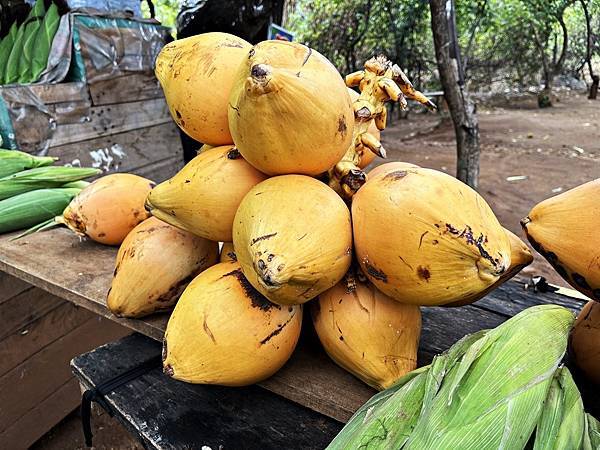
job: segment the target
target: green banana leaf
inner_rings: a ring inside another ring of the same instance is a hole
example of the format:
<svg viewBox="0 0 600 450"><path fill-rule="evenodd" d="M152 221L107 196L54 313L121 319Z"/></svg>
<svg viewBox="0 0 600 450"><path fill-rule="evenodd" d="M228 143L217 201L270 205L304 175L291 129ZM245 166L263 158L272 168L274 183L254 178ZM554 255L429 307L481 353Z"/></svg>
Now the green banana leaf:
<svg viewBox="0 0 600 450"><path fill-rule="evenodd" d="M39 29L35 38L34 51L31 69L31 74L30 81L33 82L37 81L42 73L46 68L53 40L59 26L60 20L57 6L53 3L49 8Z"/></svg>
<svg viewBox="0 0 600 450"><path fill-rule="evenodd" d="M18 83L28 83L32 81L32 68L33 58L35 51L35 44L37 33L41 26L45 12L44 4L44 0L36 0L36 1L25 23L26 25L24 30L22 55L19 62L18 75Z"/></svg>
<svg viewBox="0 0 600 450"><path fill-rule="evenodd" d="M17 35L18 29L17 25L15 21L10 28L8 34L4 37L0 43L0 84L3 84L4 80L4 75L10 54L15 41Z"/></svg>
<svg viewBox="0 0 600 450"><path fill-rule="evenodd" d="M19 76L19 62L23 51L24 35L26 24L24 21L18 28L12 48L6 64L4 75L4 84L12 84L18 82Z"/></svg>

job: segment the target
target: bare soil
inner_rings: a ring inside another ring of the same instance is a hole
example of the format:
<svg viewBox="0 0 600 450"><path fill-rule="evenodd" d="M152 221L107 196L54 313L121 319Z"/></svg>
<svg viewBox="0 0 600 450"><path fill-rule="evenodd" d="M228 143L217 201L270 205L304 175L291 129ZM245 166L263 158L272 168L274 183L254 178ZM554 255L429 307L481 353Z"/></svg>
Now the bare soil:
<svg viewBox="0 0 600 450"><path fill-rule="evenodd" d="M491 107L479 106L479 114L481 141L480 182L479 191L489 203L503 225L524 239L519 222L540 201L591 180L600 177L600 101L589 100L582 94L571 93L560 98L553 108L537 109L535 96L505 105ZM388 153L388 160L405 161L454 174L456 166L456 147L452 122L448 120L441 121L439 114L421 114L411 113L406 120L394 120L382 134L382 141ZM522 272L528 275L538 274L545 276L551 283L567 285L540 255L534 252L535 262ZM372 165L380 164L386 161L378 159ZM512 181L508 177L527 177Z"/></svg>

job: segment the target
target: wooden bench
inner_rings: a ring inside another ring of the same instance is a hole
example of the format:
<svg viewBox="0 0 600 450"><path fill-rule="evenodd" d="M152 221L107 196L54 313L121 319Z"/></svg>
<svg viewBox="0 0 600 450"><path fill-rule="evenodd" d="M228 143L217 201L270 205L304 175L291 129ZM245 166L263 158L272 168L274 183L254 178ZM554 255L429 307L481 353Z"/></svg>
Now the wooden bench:
<svg viewBox="0 0 600 450"><path fill-rule="evenodd" d="M105 306L106 294L110 286L117 249L81 240L66 229L57 229L10 242L10 235L0 237L0 270L48 292L57 298L69 301L160 342L168 320L168 314L157 314L141 320L115 318ZM373 394L373 390L333 363L322 350L313 333L305 332L290 361L274 376L258 384L262 388L340 422L344 422ZM475 304L458 308L423 308L423 329L418 358L420 365L427 364L435 354L444 351L464 335L481 329L494 327L526 308L537 304L552 303L562 305L577 313L585 302L578 293L565 289L566 293L573 292L573 296L548 292L544 293L525 290L523 279L508 282ZM599 405L597 389L587 386L575 372L589 412L597 414ZM138 406L134 401L125 415L131 415ZM168 379L156 373L157 379Z"/></svg>

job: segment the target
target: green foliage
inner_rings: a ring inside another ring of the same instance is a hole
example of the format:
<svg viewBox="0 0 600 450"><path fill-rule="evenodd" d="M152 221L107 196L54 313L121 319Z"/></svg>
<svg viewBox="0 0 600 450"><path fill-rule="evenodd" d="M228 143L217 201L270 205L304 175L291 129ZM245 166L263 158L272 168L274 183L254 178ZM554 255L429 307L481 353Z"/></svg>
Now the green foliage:
<svg viewBox="0 0 600 450"><path fill-rule="evenodd" d="M467 82L475 89L486 89L492 82L507 87L537 85L546 77L550 78L562 73L577 75L582 69L586 52L587 34L584 13L578 0L455 0L458 38ZM298 40L318 50L330 59L343 74L353 71L372 55L382 52L400 65L420 88L436 88L438 83L435 77L436 66L432 40L429 6L427 0L347 0L298 0L287 26L298 35ZM600 0L587 0L592 18L592 28L595 33L593 52L600 57ZM564 60L560 59L563 40L562 20L568 32L568 45Z"/></svg>
<svg viewBox="0 0 600 450"><path fill-rule="evenodd" d="M172 29L172 34L175 34L176 20L180 5L178 0L159 0L157 1L153 1L155 9L155 13L156 19L160 21L161 24ZM143 17L150 18L150 12L146 1L141 3Z"/></svg>

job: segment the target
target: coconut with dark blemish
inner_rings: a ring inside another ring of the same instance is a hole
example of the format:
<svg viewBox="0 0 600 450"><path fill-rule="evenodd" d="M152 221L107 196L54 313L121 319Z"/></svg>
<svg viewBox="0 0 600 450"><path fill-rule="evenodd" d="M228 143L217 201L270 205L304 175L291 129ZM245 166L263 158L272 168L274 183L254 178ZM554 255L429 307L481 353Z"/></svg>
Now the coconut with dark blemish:
<svg viewBox="0 0 600 450"><path fill-rule="evenodd" d="M371 283L366 280L361 281L352 268L343 280L319 296L311 305L312 320L320 341L328 354L336 363L376 389L386 389L407 373L415 369L417 362L417 352L421 329L421 314L418 306L401 304L382 293Z"/></svg>
<svg viewBox="0 0 600 450"><path fill-rule="evenodd" d="M185 290L169 320L166 331L163 361L165 372L176 379L193 383L241 386L253 384L269 377L285 364L293 352L300 334L302 319L302 306L282 307L272 303L253 287L245 278L237 262L224 262L211 267L196 277Z"/></svg>
<svg viewBox="0 0 600 450"><path fill-rule="evenodd" d="M299 175L285 175L271 178L258 184L244 197L236 214L233 229L233 240L238 260L245 275L253 286L272 301L278 304L298 304L306 302L335 285L344 276L351 262L352 236L350 213L344 202L333 190L323 183L310 177Z"/></svg>
<svg viewBox="0 0 600 450"><path fill-rule="evenodd" d="M152 217L140 224L131 231L123 242L117 255L116 267L107 300L107 306L116 315L120 317L139 318L158 311L170 310L190 281L201 272L216 263L218 258L218 243L194 235Z"/></svg>
<svg viewBox="0 0 600 450"><path fill-rule="evenodd" d="M535 206L521 224L530 242L536 251L540 253L571 286L593 299L600 301L600 234L596 228L600 222L600 179L597 179L545 200Z"/></svg>
<svg viewBox="0 0 600 450"><path fill-rule="evenodd" d="M239 67L229 101L228 119L232 137L239 151L247 161L261 171L270 175L292 174L320 175L338 162L351 144L354 125L354 117L351 100L343 79L333 65L321 54L299 43L272 40L261 42L252 48L247 57Z"/></svg>
<svg viewBox="0 0 600 450"><path fill-rule="evenodd" d="M352 213L355 250L358 261L365 274L382 292L400 302L409 304L435 306L459 302L463 304L477 300L503 277L511 265L511 249L510 240L487 203L476 191L448 174L403 163L382 169L363 186L353 198Z"/></svg>

